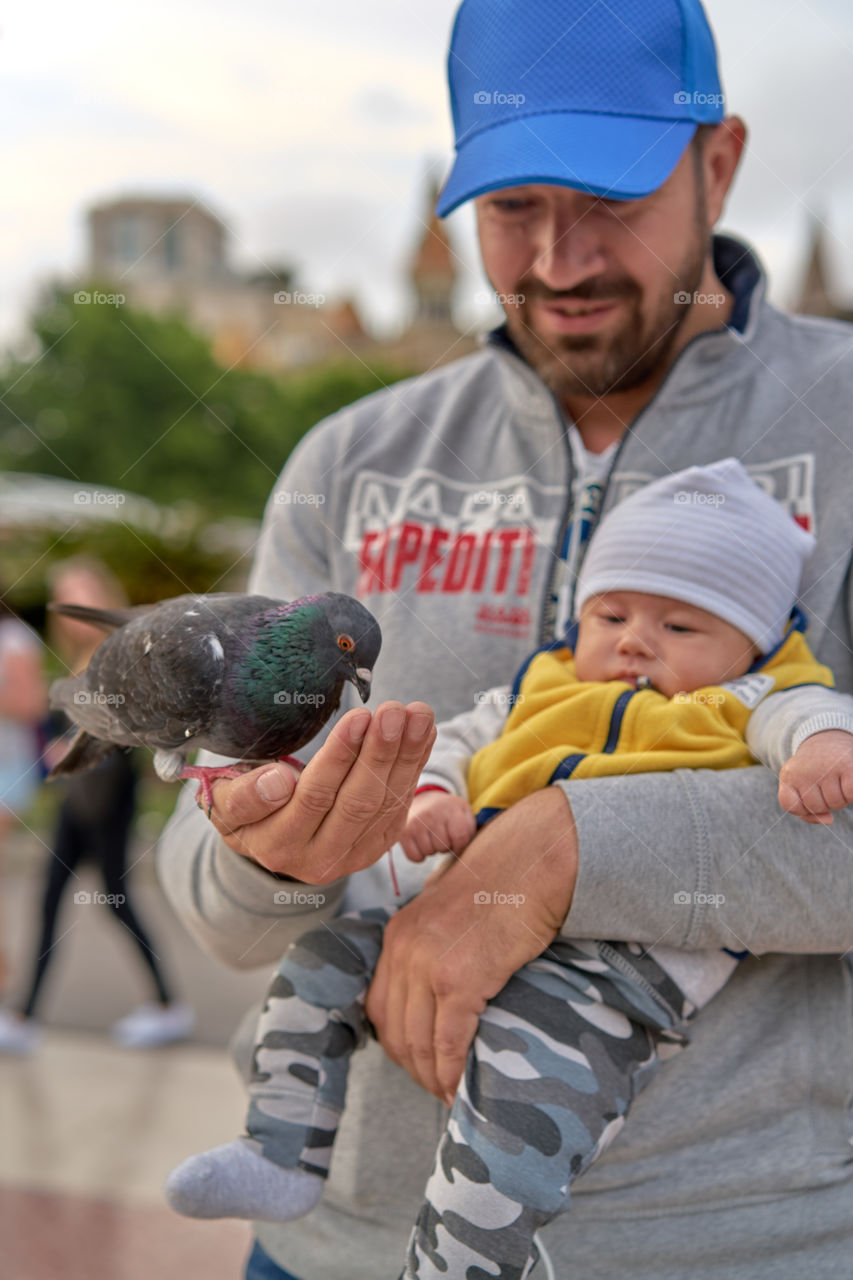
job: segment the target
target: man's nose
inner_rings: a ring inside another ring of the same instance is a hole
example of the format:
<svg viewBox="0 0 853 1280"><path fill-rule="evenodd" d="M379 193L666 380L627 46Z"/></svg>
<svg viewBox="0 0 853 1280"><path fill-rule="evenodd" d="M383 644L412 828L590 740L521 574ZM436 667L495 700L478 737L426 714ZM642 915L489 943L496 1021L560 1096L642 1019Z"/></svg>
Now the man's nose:
<svg viewBox="0 0 853 1280"><path fill-rule="evenodd" d="M537 239L535 258L532 267L534 274L551 289L557 291L568 291L605 269L606 259L600 238L590 221L581 214L567 214L561 211L554 211L542 220Z"/></svg>

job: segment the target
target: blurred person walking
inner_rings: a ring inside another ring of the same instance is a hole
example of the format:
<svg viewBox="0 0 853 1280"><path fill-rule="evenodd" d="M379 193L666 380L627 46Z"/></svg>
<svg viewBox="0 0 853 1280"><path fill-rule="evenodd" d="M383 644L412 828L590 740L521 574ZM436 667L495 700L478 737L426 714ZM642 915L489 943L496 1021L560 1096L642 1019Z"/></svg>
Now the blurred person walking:
<svg viewBox="0 0 853 1280"><path fill-rule="evenodd" d="M95 863L102 877L107 903L118 921L125 926L136 945L153 985L156 1000L139 1006L112 1026L111 1035L123 1046L135 1048L153 1047L182 1040L194 1029L194 1013L189 1007L174 1000L158 959L131 903L127 856L135 809L138 778L132 754L117 751L91 770L67 780L42 893L40 934L34 953L31 976L25 995L14 1011L0 1010L0 1052L28 1053L37 1045L41 1032L34 1017L45 978L55 954L56 925L61 904L71 878L87 857ZM128 603L119 582L100 561L82 556L62 562L52 574L52 597L55 603L75 603L95 607L123 607ZM51 621L56 647L72 673L85 667L104 634L90 624L57 616ZM57 740L50 750L53 756L67 745Z"/></svg>
<svg viewBox="0 0 853 1280"><path fill-rule="evenodd" d="M18 817L26 810L40 783L38 729L46 714L47 696L42 664L42 646L34 632L17 617L0 592L0 871L7 839ZM7 968L0 940L0 995L5 988Z"/></svg>

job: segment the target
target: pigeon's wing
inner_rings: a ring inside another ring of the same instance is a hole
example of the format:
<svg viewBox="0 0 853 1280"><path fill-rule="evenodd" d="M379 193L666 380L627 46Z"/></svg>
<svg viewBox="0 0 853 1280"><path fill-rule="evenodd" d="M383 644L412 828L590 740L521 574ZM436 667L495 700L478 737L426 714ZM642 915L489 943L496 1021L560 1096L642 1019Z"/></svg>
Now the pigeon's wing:
<svg viewBox="0 0 853 1280"><path fill-rule="evenodd" d="M154 605L146 604L117 608L105 608L82 605L70 602L49 602L47 607L50 612L81 621L110 632L140 617L149 616L156 611L162 610L164 617L180 616L189 611L207 614L213 619L239 617L241 613L250 614L258 612L259 608L273 606L282 603L265 597L249 596L239 593L213 593L206 595L196 595L188 594L171 598Z"/></svg>
<svg viewBox="0 0 853 1280"><path fill-rule="evenodd" d="M212 619L193 597L178 597L139 613L108 636L95 652L86 670L73 678L56 681L51 689L51 705L63 709L73 722L92 736L121 745L190 750L199 735L203 735L214 717L225 667L225 656Z"/></svg>
<svg viewBox="0 0 853 1280"><path fill-rule="evenodd" d="M52 709L64 711L73 724L95 737L104 741L124 745L135 745L134 740L126 738L123 732L121 719L116 713L116 708L121 705L124 695L116 688L103 683L91 683L88 669L77 676L55 680L50 687L50 705Z"/></svg>

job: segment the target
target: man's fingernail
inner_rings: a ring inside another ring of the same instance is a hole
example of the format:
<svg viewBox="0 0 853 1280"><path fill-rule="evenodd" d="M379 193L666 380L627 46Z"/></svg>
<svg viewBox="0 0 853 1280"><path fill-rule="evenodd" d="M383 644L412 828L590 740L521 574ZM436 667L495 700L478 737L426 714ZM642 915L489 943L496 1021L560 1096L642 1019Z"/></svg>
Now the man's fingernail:
<svg viewBox="0 0 853 1280"><path fill-rule="evenodd" d="M423 739L431 728L433 722L431 716L425 713L416 713L411 718L409 724L409 734L412 739L417 741Z"/></svg>
<svg viewBox="0 0 853 1280"><path fill-rule="evenodd" d="M256 785L258 794L265 802L274 803L284 800L290 793L290 789L280 771L273 769L262 774L258 779Z"/></svg>
<svg viewBox="0 0 853 1280"><path fill-rule="evenodd" d="M390 741L399 735L403 725L405 712L401 709L392 708L383 712L380 718L380 730L383 738Z"/></svg>
<svg viewBox="0 0 853 1280"><path fill-rule="evenodd" d="M371 717L369 712L365 712L357 717L353 716L349 723L349 737L351 744L356 745L362 741L367 731Z"/></svg>

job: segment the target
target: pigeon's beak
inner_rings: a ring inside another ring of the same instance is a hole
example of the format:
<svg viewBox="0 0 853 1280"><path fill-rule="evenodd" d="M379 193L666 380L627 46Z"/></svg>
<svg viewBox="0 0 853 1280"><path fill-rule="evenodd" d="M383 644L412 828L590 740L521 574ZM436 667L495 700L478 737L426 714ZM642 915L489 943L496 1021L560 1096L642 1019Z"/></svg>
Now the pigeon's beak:
<svg viewBox="0 0 853 1280"><path fill-rule="evenodd" d="M370 695L372 674L370 668L356 668L354 674L351 678L360 695L363 702L367 701Z"/></svg>

